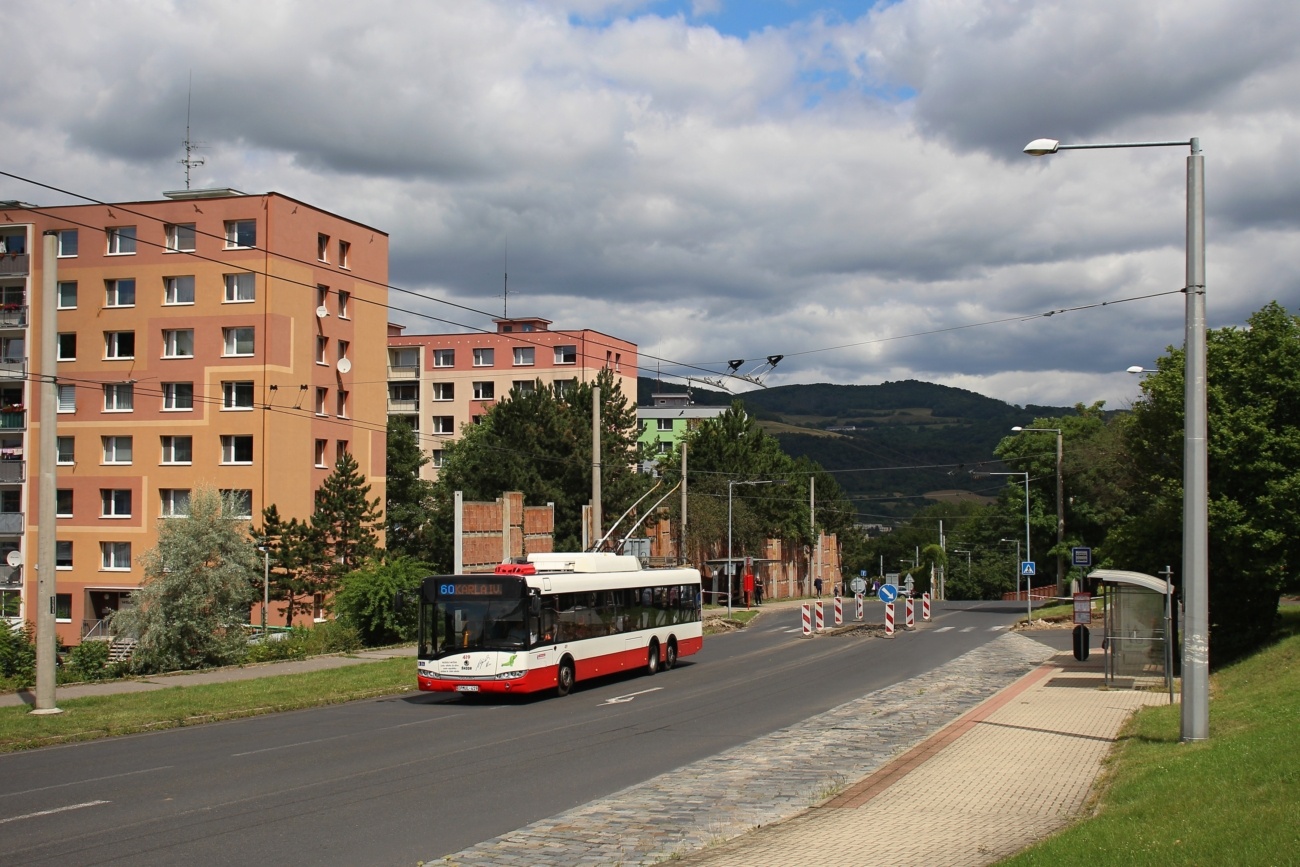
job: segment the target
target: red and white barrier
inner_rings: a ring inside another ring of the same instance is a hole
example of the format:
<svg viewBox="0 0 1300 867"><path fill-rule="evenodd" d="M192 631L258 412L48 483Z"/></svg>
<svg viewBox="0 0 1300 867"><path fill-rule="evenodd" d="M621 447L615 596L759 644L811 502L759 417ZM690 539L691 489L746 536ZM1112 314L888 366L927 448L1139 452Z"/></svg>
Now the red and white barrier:
<svg viewBox="0 0 1300 867"><path fill-rule="evenodd" d="M838 595L834 597L834 625L838 627L843 625L843 610L842 597Z"/></svg>
<svg viewBox="0 0 1300 867"><path fill-rule="evenodd" d="M928 591L922 594L922 620L928 623L931 619L931 598Z"/></svg>
<svg viewBox="0 0 1300 867"><path fill-rule="evenodd" d="M887 602L885 605L885 638L893 638L895 635L894 612L894 602Z"/></svg>
<svg viewBox="0 0 1300 867"><path fill-rule="evenodd" d="M855 619L861 622L864 618L864 598L862 593L855 593Z"/></svg>
<svg viewBox="0 0 1300 867"><path fill-rule="evenodd" d="M806 602L802 604L802 637L812 637L811 605Z"/></svg>
<svg viewBox="0 0 1300 867"><path fill-rule="evenodd" d="M913 597L907 596L905 604L905 629L912 630L915 628L914 605Z"/></svg>
<svg viewBox="0 0 1300 867"><path fill-rule="evenodd" d="M815 604L815 616L816 624L815 628L818 633L823 632L825 628L823 601L819 600Z"/></svg>

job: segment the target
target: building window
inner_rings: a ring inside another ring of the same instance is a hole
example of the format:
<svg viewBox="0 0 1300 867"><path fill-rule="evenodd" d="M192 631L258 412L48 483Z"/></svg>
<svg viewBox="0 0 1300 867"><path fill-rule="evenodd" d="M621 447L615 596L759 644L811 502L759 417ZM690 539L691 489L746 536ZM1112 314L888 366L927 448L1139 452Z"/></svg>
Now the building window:
<svg viewBox="0 0 1300 867"><path fill-rule="evenodd" d="M59 361L75 361L77 349L77 335L74 331L70 333L58 333L56 339L56 359Z"/></svg>
<svg viewBox="0 0 1300 867"><path fill-rule="evenodd" d="M657 450L658 454L663 455L671 454L674 449L673 443L670 441L661 441L657 443Z"/></svg>
<svg viewBox="0 0 1300 867"><path fill-rule="evenodd" d="M65 229L58 231L57 237L58 241L57 248L57 256L62 258L69 257L76 257L78 254L78 231L75 229Z"/></svg>
<svg viewBox="0 0 1300 867"><path fill-rule="evenodd" d="M195 250L196 233L194 222L185 224L169 224L165 226L166 242L166 251L180 251L191 252Z"/></svg>
<svg viewBox="0 0 1300 867"><path fill-rule="evenodd" d="M389 366L395 369L402 369L411 370L418 369L419 365L419 352L418 348L410 347L408 348L398 348L389 350Z"/></svg>
<svg viewBox="0 0 1300 867"><path fill-rule="evenodd" d="M252 517L252 489L222 489L220 492L224 506L228 513L227 517L247 519Z"/></svg>
<svg viewBox="0 0 1300 867"><path fill-rule="evenodd" d="M454 433L454 416L432 416L432 433L436 435L450 435Z"/></svg>
<svg viewBox="0 0 1300 867"><path fill-rule="evenodd" d="M255 328L251 327L233 327L223 328L223 343L225 356L250 356L254 354L254 344Z"/></svg>
<svg viewBox="0 0 1300 867"><path fill-rule="evenodd" d="M101 569L108 571L128 571L131 567L131 544L127 542L101 542Z"/></svg>
<svg viewBox="0 0 1300 867"><path fill-rule="evenodd" d="M562 397L572 394L576 390L577 384L575 379L554 380L553 387L556 397Z"/></svg>
<svg viewBox="0 0 1300 867"><path fill-rule="evenodd" d="M559 365L571 365L576 364L577 353L575 345L554 346L554 364Z"/></svg>
<svg viewBox="0 0 1300 867"><path fill-rule="evenodd" d="M252 302L256 300L255 281L256 274L250 272L238 272L224 275L225 294L224 299L226 303L239 303Z"/></svg>
<svg viewBox="0 0 1300 867"><path fill-rule="evenodd" d="M56 463L62 465L71 465L75 463L75 437L71 436L58 436L56 442Z"/></svg>
<svg viewBox="0 0 1300 867"><path fill-rule="evenodd" d="M517 380L512 383L512 388L522 394L532 394L535 390L535 382L532 380Z"/></svg>
<svg viewBox="0 0 1300 867"><path fill-rule="evenodd" d="M670 432L673 430L674 420L670 418L661 418L657 420L657 430L661 432Z"/></svg>
<svg viewBox="0 0 1300 867"><path fill-rule="evenodd" d="M56 569L63 570L69 570L73 568L73 550L71 541L56 541Z"/></svg>
<svg viewBox="0 0 1300 867"><path fill-rule="evenodd" d="M335 453L336 464L342 462L345 457L349 454L349 442L346 440L337 440L336 443L336 455Z"/></svg>
<svg viewBox="0 0 1300 867"><path fill-rule="evenodd" d="M164 305L187 305L195 303L195 277L191 275L184 276L164 277L164 284L165 290L164 299Z"/></svg>
<svg viewBox="0 0 1300 867"><path fill-rule="evenodd" d="M328 337L317 335L316 358L316 364L328 364L327 356L328 346Z"/></svg>
<svg viewBox="0 0 1300 867"><path fill-rule="evenodd" d="M350 342L342 339L337 341L337 352L338 360L341 361L348 359L348 354L350 347Z"/></svg>
<svg viewBox="0 0 1300 867"><path fill-rule="evenodd" d="M121 332L105 332L105 359L133 359L135 354L134 331L123 331Z"/></svg>
<svg viewBox="0 0 1300 867"><path fill-rule="evenodd" d="M251 464L253 460L253 435L221 435L222 464Z"/></svg>
<svg viewBox="0 0 1300 867"><path fill-rule="evenodd" d="M106 307L130 307L135 305L135 281L132 277L123 279L105 280L106 290Z"/></svg>
<svg viewBox="0 0 1300 867"><path fill-rule="evenodd" d="M330 240L330 236L324 234L318 233L317 244L317 255L318 261L324 262L328 262L328 255Z"/></svg>
<svg viewBox="0 0 1300 867"><path fill-rule="evenodd" d="M433 468L438 469L443 467L445 462L444 451L443 449L432 449L430 453L430 466Z"/></svg>
<svg viewBox="0 0 1300 867"><path fill-rule="evenodd" d="M316 439L314 443L314 465L318 468L326 468L326 456L328 440L324 439Z"/></svg>
<svg viewBox="0 0 1300 867"><path fill-rule="evenodd" d="M75 385L58 384L57 387L57 413L74 413L76 408L75 405Z"/></svg>
<svg viewBox="0 0 1300 867"><path fill-rule="evenodd" d="M437 368L441 367L448 368L455 366L455 354L453 349L435 349L433 366Z"/></svg>
<svg viewBox="0 0 1300 867"><path fill-rule="evenodd" d="M163 382L162 386L163 400L163 409L171 411L191 411L193 407L193 382Z"/></svg>
<svg viewBox="0 0 1300 867"><path fill-rule="evenodd" d="M194 353L194 333L192 329L179 329L163 331L164 350L163 358L192 358Z"/></svg>
<svg viewBox="0 0 1300 867"><path fill-rule="evenodd" d="M473 383L473 396L475 400L493 400L495 391L495 383L491 381L477 381Z"/></svg>
<svg viewBox="0 0 1300 867"><path fill-rule="evenodd" d="M72 620L72 595L67 593L55 593L55 622L70 623Z"/></svg>
<svg viewBox="0 0 1300 867"><path fill-rule="evenodd" d="M190 489L160 489L161 508L159 514L163 517L185 517L189 515L190 499Z"/></svg>
<svg viewBox="0 0 1300 867"><path fill-rule="evenodd" d="M337 410L336 415L340 418L348 418L348 410L349 392L345 390L339 389L337 393Z"/></svg>
<svg viewBox="0 0 1300 867"><path fill-rule="evenodd" d="M76 309L78 304L77 291L77 281L62 281L57 284L57 300L56 304L58 309Z"/></svg>
<svg viewBox="0 0 1300 867"><path fill-rule="evenodd" d="M450 401L454 400L454 383L446 382L436 382L431 384L432 396L432 401Z"/></svg>
<svg viewBox="0 0 1300 867"><path fill-rule="evenodd" d="M107 242L107 254L114 255L134 254L136 250L136 227L132 226L106 228Z"/></svg>
<svg viewBox="0 0 1300 867"><path fill-rule="evenodd" d="M317 298L318 302L317 307L321 308L325 307L328 300L329 292L329 287L318 283L317 288Z"/></svg>
<svg viewBox="0 0 1300 867"><path fill-rule="evenodd" d="M133 442L131 436L101 436L103 451L103 464L132 464Z"/></svg>
<svg viewBox="0 0 1300 867"><path fill-rule="evenodd" d="M337 294L338 306L338 314L339 318L344 319L350 318L349 314L350 292L340 290Z"/></svg>
<svg viewBox="0 0 1300 867"><path fill-rule="evenodd" d="M513 351L513 362L515 366L531 366L535 364L535 347L515 347Z"/></svg>
<svg viewBox="0 0 1300 867"><path fill-rule="evenodd" d="M104 411L109 412L131 412L133 408L133 383L109 383L103 385L104 401Z"/></svg>
<svg viewBox="0 0 1300 867"><path fill-rule="evenodd" d="M160 437L161 447L161 464L192 464L192 436L166 435Z"/></svg>
<svg viewBox="0 0 1300 867"><path fill-rule="evenodd" d="M226 248L251 248L256 246L256 220L241 220L239 221L226 221L225 226Z"/></svg>
<svg viewBox="0 0 1300 867"><path fill-rule="evenodd" d="M473 366L478 367L490 367L494 365L494 350L491 348L475 348L473 351Z"/></svg>
<svg viewBox="0 0 1300 867"><path fill-rule="evenodd" d="M317 387L315 395L315 414L318 416L327 416L328 387Z"/></svg>
<svg viewBox="0 0 1300 867"><path fill-rule="evenodd" d="M56 517L63 518L68 518L73 517L73 489L56 489Z"/></svg>
<svg viewBox="0 0 1300 867"><path fill-rule="evenodd" d="M223 410L245 410L254 408L254 383L250 381L227 381L222 383L223 387Z"/></svg>
<svg viewBox="0 0 1300 867"><path fill-rule="evenodd" d="M346 241L340 240L338 246L338 264L340 268L350 268L350 243Z"/></svg>
<svg viewBox="0 0 1300 867"><path fill-rule="evenodd" d="M101 517L126 518L131 517L132 493L129 489L101 489Z"/></svg>
<svg viewBox="0 0 1300 867"><path fill-rule="evenodd" d="M389 400L395 403L406 403L413 407L418 404L419 394L419 384L413 382L389 383Z"/></svg>

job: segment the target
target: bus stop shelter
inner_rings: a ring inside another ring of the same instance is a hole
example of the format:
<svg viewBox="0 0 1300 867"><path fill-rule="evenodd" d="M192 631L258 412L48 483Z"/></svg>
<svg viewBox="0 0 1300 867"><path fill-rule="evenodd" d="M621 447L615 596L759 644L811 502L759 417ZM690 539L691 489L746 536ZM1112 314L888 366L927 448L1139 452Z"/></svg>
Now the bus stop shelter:
<svg viewBox="0 0 1300 867"><path fill-rule="evenodd" d="M1103 649L1106 686L1151 686L1162 681L1173 701L1173 665L1174 651L1173 588L1167 579L1130 571L1102 569L1094 571L1088 576L1099 583L1103 599Z"/></svg>

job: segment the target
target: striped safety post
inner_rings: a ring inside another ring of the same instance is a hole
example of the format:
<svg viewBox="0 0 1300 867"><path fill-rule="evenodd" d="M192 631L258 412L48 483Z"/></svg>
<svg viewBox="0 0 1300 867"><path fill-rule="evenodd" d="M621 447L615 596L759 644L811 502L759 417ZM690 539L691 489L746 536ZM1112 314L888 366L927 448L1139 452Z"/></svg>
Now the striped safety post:
<svg viewBox="0 0 1300 867"><path fill-rule="evenodd" d="M905 629L912 630L915 628L914 605L913 597L907 596L905 606Z"/></svg>
<svg viewBox="0 0 1300 867"><path fill-rule="evenodd" d="M842 597L838 595L834 597L834 625L838 627L843 625L843 610Z"/></svg>
<svg viewBox="0 0 1300 867"><path fill-rule="evenodd" d="M862 593L855 593L855 613L857 621L862 621L864 618L864 598Z"/></svg>
<svg viewBox="0 0 1300 867"><path fill-rule="evenodd" d="M885 638L893 638L895 635L894 612L894 602L885 602Z"/></svg>
<svg viewBox="0 0 1300 867"><path fill-rule="evenodd" d="M931 619L931 599L930 594L928 591L922 594L922 620L928 623Z"/></svg>
<svg viewBox="0 0 1300 867"><path fill-rule="evenodd" d="M811 605L806 602L802 604L802 637L812 637Z"/></svg>
<svg viewBox="0 0 1300 867"><path fill-rule="evenodd" d="M815 628L818 633L823 632L825 628L824 623L824 613L823 602L819 599L815 604L815 617L816 623Z"/></svg>

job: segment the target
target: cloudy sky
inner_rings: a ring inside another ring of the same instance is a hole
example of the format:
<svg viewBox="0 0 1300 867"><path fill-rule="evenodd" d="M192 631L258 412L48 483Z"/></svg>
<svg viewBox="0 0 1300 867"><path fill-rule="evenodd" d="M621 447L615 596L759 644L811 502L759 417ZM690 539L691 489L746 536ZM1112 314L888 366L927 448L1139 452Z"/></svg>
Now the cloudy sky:
<svg viewBox="0 0 1300 867"><path fill-rule="evenodd" d="M1183 336L1186 147L1065 152L1039 160L1020 153L1030 139L1047 136L1069 143L1200 139L1206 158L1209 325L1235 325L1272 299L1300 309L1300 6L1292 0L909 0L876 3L827 0L460 0L388 1L12 0L4 5L8 85L0 93L2 170L98 200L141 200L182 186L187 96L192 78L192 138L204 145L192 185L281 192L389 232L392 279L397 320L415 333L491 327L509 270L509 314L544 316L558 328L594 328L638 343L645 373L707 375L740 358L747 373L769 355L786 356L764 382L867 384L917 377L1020 403L1131 402L1138 384L1123 368L1150 363ZM4 177L0 198L59 205L74 200Z"/></svg>

